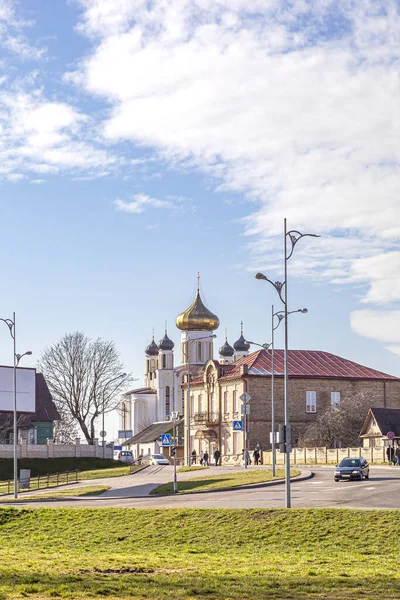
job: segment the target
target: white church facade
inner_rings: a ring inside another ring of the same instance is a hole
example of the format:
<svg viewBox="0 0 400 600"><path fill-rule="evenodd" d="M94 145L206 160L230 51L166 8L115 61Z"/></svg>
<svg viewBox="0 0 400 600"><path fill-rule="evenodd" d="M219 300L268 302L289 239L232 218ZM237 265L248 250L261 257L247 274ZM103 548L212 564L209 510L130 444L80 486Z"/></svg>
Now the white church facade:
<svg viewBox="0 0 400 600"><path fill-rule="evenodd" d="M206 365L211 364L219 366L228 365L248 355L250 347L243 336L243 327L239 338L232 347L227 340L219 350L218 360L214 360L214 333L220 325L219 318L203 304L199 285L195 298L187 310L177 316L176 325L181 333L179 353L179 364L175 365L176 351L174 343L169 337L166 329L162 338L157 344L154 337L145 350L145 371L143 387L132 390L124 395L119 409L120 419L120 430L132 432L133 436L153 423L171 420L171 413L176 412L185 419L189 400L187 394L188 368L190 364L190 382L205 378ZM195 416L212 412L212 394L202 393L190 398L190 411L191 423ZM191 446L198 451L205 448L202 443L195 444Z"/></svg>

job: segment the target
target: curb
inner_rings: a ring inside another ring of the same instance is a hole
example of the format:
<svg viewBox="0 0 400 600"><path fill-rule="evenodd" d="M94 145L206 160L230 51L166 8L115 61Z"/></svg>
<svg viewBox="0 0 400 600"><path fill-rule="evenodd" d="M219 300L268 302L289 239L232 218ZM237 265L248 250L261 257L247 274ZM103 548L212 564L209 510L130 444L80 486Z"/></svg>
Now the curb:
<svg viewBox="0 0 400 600"><path fill-rule="evenodd" d="M33 504L39 502L44 502L51 503L63 501L76 502L84 501L89 499L98 501L105 500L126 500L139 498L156 499L170 497L174 497L197 494L207 494L217 492L233 491L247 489L255 489L267 487L284 484L286 480L282 479L273 481L239 486L232 486L224 488L220 488L211 490L205 490L176 494L172 493L168 494L138 496L98 497L94 496L90 497L65 497L58 499L44 499L30 501L29 504ZM314 472L309 471L304 474L296 475L289 480L293 483L308 480L315 476ZM9 503L12 506L18 506L19 502Z"/></svg>

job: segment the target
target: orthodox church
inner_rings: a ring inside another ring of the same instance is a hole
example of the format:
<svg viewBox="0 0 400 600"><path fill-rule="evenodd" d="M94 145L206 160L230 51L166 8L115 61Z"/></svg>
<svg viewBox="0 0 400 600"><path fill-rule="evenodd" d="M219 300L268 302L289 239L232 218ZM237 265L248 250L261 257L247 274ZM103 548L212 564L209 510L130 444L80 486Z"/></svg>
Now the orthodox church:
<svg viewBox="0 0 400 600"><path fill-rule="evenodd" d="M175 344L168 336L166 327L163 338L156 344L153 331L152 340L145 350L145 368L144 385L125 394L119 409L120 417L120 429L134 435L153 423L170 420L172 411L176 411L183 417L185 413L185 390L190 369L190 381L202 378L206 363L214 360L214 333L220 325L219 318L208 309L202 301L198 276L198 285L195 298L191 305L176 318L176 326L181 332L179 355L179 365L175 365ZM226 339L219 351L218 364L227 365L248 355L250 345L244 340L242 323L240 338L231 346Z"/></svg>

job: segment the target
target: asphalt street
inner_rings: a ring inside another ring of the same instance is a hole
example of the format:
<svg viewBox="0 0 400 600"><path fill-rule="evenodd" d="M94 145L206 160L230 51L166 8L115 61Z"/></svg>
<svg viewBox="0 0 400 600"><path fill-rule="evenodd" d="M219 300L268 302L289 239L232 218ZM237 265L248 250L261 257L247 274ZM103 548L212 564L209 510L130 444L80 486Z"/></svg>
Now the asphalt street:
<svg viewBox="0 0 400 600"><path fill-rule="evenodd" d="M343 481L336 483L333 479L334 467L307 467L307 471L311 470L316 475L311 479L300 482L293 481L291 486L292 496L292 506L296 508L324 508L328 507L362 509L400 509L400 467L371 467L370 479L362 481ZM18 506L45 506L54 508L62 506L121 507L144 508L171 508L175 507L192 508L275 508L284 507L284 484L254 489L232 490L217 492L160 497L128 497L131 488L125 486L125 495L120 487L117 495L50 502L19 503ZM165 481L170 479L170 467L166 467L159 473ZM144 473L140 476L144 486L146 477L153 477Z"/></svg>

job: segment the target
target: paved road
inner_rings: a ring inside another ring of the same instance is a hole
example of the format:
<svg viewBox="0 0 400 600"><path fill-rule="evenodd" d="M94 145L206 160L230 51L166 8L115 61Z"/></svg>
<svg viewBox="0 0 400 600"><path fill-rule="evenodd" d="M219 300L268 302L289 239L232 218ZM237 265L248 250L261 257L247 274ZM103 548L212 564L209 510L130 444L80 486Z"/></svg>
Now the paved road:
<svg viewBox="0 0 400 600"><path fill-rule="evenodd" d="M400 468L378 467L372 467L369 480L361 482L356 481L352 482L346 481L335 483L333 479L333 468L321 467L311 467L316 477L306 481L292 483L292 506L300 508L332 507L351 508L386 508L391 509L400 507ZM44 506L51 507L68 506L125 507L148 508L154 507L217 508L261 508L284 507L284 484L270 487L202 494L190 494L182 496L126 498L121 496L92 498L70 501L61 501L45 503L36 503L19 504L19 506ZM167 471L160 471L159 477L170 479L167 466Z"/></svg>

